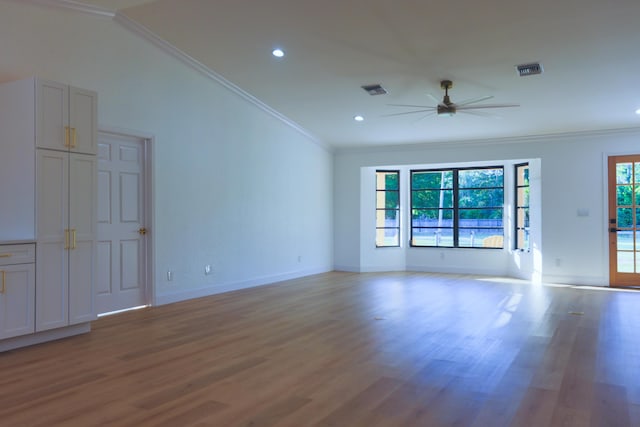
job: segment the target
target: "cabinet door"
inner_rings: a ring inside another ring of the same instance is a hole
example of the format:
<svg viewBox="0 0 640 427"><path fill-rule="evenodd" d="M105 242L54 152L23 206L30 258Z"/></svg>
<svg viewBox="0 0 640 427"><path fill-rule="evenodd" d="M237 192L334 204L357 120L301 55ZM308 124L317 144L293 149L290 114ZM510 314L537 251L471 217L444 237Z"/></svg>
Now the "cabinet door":
<svg viewBox="0 0 640 427"><path fill-rule="evenodd" d="M34 144L35 132L34 128L35 118L35 88L33 79L1 84L0 86L0 241L23 240L33 240L35 236L35 164L34 160L35 152Z"/></svg>
<svg viewBox="0 0 640 427"><path fill-rule="evenodd" d="M96 263L97 192L97 161L95 156L71 153L70 160L69 199L70 203L69 214L69 227L71 231L71 247L69 251L69 323L74 324L93 320L95 318L93 306Z"/></svg>
<svg viewBox="0 0 640 427"><path fill-rule="evenodd" d="M93 154L97 154L97 94L95 92L72 87L69 90L69 97L70 109L69 120L71 143L71 151L80 153Z"/></svg>
<svg viewBox="0 0 640 427"><path fill-rule="evenodd" d="M68 231L69 154L64 152L38 149L36 157L37 193L37 208L36 287L36 330L41 331L68 325L68 255L70 244L70 237Z"/></svg>
<svg viewBox="0 0 640 427"><path fill-rule="evenodd" d="M69 93L68 86L53 82L41 80L37 80L37 94L36 99L37 105L36 128L36 146L39 148L47 148L59 150L68 150L70 144L71 132L69 128Z"/></svg>
<svg viewBox="0 0 640 427"><path fill-rule="evenodd" d="M0 266L0 339L9 338L34 332L35 270L34 264L19 264L15 265Z"/></svg>

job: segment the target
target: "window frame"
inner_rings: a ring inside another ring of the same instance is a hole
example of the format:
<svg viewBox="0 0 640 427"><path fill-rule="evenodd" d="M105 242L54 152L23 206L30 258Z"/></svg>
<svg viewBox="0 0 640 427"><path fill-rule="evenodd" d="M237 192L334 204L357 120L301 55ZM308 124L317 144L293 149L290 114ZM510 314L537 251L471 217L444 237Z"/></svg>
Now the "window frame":
<svg viewBox="0 0 640 427"><path fill-rule="evenodd" d="M492 165L487 166L449 167L445 168L423 169L411 169L409 172L409 190L410 194L409 207L409 245L412 247L423 248L448 248L471 249L504 249L504 245L505 227L504 223L505 215L505 182L504 165ZM438 210L452 210L452 226L442 227L414 227L413 220L413 211L416 209L437 209L435 208L414 208L414 197L416 192L421 191L435 191L439 189L414 189L413 184L413 177L415 173L423 173L427 172L452 172L452 186L444 188L441 186L439 191L451 191L452 195L451 208L437 207ZM466 229L469 227L460 227L460 211L471 210L475 209L500 209L502 213L502 227L494 227L502 230L503 243L499 246L492 246L488 247L480 246L460 246L460 229ZM461 189L459 179L459 172L471 170L488 170L490 169L497 169L502 170L502 186L498 187L480 187L476 188L468 187L462 187L462 191L485 190L493 190L498 189L502 190L502 204L498 206L479 208L460 207L460 193ZM453 242L451 246L437 245L418 245L414 243L414 229L425 229L423 228L451 229L453 234Z"/></svg>
<svg viewBox="0 0 640 427"><path fill-rule="evenodd" d="M375 206L376 229L375 244L376 248L396 248L401 246L401 226L402 228L401 213L400 170L392 169L377 169L375 172L375 180L376 208ZM397 226L393 227L379 227L377 223L377 216L379 211L384 211L386 216L386 211L396 211ZM394 209L384 208L380 208L377 206L378 194L381 192L387 193L392 192L396 193L397 207ZM397 244L389 245L391 244L385 244L379 245L377 236L378 230L387 230L389 229L393 229L397 230ZM397 189L382 189L378 188L378 173L391 174L395 174L397 181Z"/></svg>

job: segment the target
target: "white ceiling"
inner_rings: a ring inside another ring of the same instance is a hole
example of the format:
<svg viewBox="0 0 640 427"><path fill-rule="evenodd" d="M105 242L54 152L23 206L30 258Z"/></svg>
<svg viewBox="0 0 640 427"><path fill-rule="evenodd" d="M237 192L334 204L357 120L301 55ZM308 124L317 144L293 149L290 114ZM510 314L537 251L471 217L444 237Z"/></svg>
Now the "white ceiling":
<svg viewBox="0 0 640 427"><path fill-rule="evenodd" d="M326 142L337 147L510 137L588 130L640 127L640 116L634 113L640 106L640 0L542 0L523 2L500 0L435 2L422 0L122 0L84 0L88 3L120 11ZM442 97L439 81L446 78L455 82L450 95L454 102L485 95L495 96L488 103L517 103L519 108L491 110L501 118L460 115L451 118L414 115L383 117L403 110L388 103L434 105L427 93ZM545 70L541 76L518 77L514 65L540 60ZM383 96L368 96L359 86L379 82L389 93ZM276 59L269 54L276 45L287 52L285 59ZM360 113L366 121L357 124L352 117Z"/></svg>

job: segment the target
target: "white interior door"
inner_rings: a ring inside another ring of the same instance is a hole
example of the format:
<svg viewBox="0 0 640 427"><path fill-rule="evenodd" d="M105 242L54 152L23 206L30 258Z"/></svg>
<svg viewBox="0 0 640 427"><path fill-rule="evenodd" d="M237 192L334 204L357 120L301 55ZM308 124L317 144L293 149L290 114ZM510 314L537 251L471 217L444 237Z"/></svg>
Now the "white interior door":
<svg viewBox="0 0 640 427"><path fill-rule="evenodd" d="M98 227L96 297L96 308L98 314L145 305L149 302L147 284L146 212L145 197L147 186L145 171L145 139L112 134L100 133L98 144Z"/></svg>

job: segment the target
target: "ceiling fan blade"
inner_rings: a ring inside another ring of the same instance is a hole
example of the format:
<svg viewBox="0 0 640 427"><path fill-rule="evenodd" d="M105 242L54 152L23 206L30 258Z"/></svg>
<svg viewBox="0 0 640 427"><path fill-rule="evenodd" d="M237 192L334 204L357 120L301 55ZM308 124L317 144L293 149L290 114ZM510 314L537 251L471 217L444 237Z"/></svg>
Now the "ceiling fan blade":
<svg viewBox="0 0 640 427"><path fill-rule="evenodd" d="M408 111L404 112L389 114L382 115L381 117L388 117L404 115L420 113L428 112L433 113L436 111L432 108L428 108L430 109L425 109L412 111Z"/></svg>
<svg viewBox="0 0 640 427"><path fill-rule="evenodd" d="M520 105L518 104L484 104L486 105L466 106L460 107L456 106L457 111L465 110L486 109L499 108L503 108L520 107Z"/></svg>
<svg viewBox="0 0 640 427"><path fill-rule="evenodd" d="M462 110L458 113L472 115L476 116L493 118L498 119L504 118L500 116L495 114L485 112L466 110Z"/></svg>
<svg viewBox="0 0 640 427"><path fill-rule="evenodd" d="M437 112L435 111L433 111L429 113L420 118L419 118L412 123L416 123L423 120L428 117L431 116L435 115Z"/></svg>
<svg viewBox="0 0 640 427"><path fill-rule="evenodd" d="M403 107L416 108L435 109L438 107L427 106L423 105L419 105L401 104L386 104L389 106Z"/></svg>
<svg viewBox="0 0 640 427"><path fill-rule="evenodd" d="M443 101L437 98L433 95L429 93L426 95L433 100L437 105L444 105Z"/></svg>
<svg viewBox="0 0 640 427"><path fill-rule="evenodd" d="M467 105L492 99L494 97L489 95L490 96L486 96L475 98L469 99L459 102L461 103L456 103L456 107L466 106Z"/></svg>

